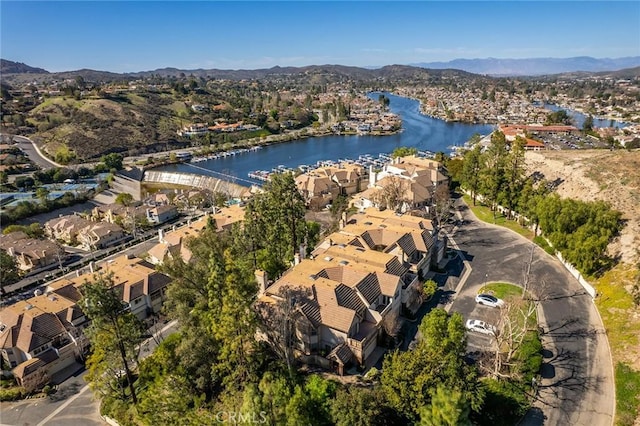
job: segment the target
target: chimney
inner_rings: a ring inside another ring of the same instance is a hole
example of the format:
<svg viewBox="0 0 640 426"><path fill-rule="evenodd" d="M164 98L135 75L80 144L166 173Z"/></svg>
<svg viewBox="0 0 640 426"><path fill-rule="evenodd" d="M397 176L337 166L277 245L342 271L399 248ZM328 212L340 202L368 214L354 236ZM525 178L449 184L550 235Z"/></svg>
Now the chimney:
<svg viewBox="0 0 640 426"><path fill-rule="evenodd" d="M295 253L294 256L294 266L299 264L301 259L300 255L299 253Z"/></svg>
<svg viewBox="0 0 640 426"><path fill-rule="evenodd" d="M164 242L164 231L163 229L159 229L158 232L158 238L159 242Z"/></svg>
<svg viewBox="0 0 640 426"><path fill-rule="evenodd" d="M304 243L300 245L299 252L300 260L301 260L305 259L306 255L306 243Z"/></svg>
<svg viewBox="0 0 640 426"><path fill-rule="evenodd" d="M95 271L95 263L96 262L92 261L89 263L89 267L90 273L94 273Z"/></svg>
<svg viewBox="0 0 640 426"><path fill-rule="evenodd" d="M375 185L376 181L376 174L373 169L373 165L369 165L369 187L373 187Z"/></svg>
<svg viewBox="0 0 640 426"><path fill-rule="evenodd" d="M268 275L266 271L261 270L257 269L254 274L257 282L259 285L259 291L258 296L262 295L267 292L266 291L268 287Z"/></svg>
<svg viewBox="0 0 640 426"><path fill-rule="evenodd" d="M15 256L15 253L14 248L15 247L11 246L7 248L7 252L11 257Z"/></svg>
<svg viewBox="0 0 640 426"><path fill-rule="evenodd" d="M339 226L340 229L342 229L346 226L347 220L347 214L346 212L342 212L341 218Z"/></svg>

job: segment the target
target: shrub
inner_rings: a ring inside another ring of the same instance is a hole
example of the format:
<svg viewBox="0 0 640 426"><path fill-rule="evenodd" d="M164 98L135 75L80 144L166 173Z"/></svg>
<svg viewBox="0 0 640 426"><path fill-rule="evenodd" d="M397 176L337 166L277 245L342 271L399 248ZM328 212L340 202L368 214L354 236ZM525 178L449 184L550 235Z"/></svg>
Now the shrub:
<svg viewBox="0 0 640 426"><path fill-rule="evenodd" d="M0 389L0 401L14 401L23 398L26 393L25 389L22 387L14 387L12 388L4 389Z"/></svg>

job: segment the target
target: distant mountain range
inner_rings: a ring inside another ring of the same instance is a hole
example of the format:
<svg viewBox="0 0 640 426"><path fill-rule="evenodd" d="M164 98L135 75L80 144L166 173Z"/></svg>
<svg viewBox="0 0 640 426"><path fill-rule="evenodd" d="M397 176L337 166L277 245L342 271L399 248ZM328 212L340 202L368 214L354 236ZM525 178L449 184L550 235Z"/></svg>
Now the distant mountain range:
<svg viewBox="0 0 640 426"><path fill-rule="evenodd" d="M532 76L582 71L587 72L613 71L640 66L640 56L617 58L596 58L584 56L583 57L561 58L500 59L496 58L474 59L457 59L447 62L438 62L418 63L410 65L431 69L457 69L466 71L471 73L495 76Z"/></svg>
<svg viewBox="0 0 640 426"><path fill-rule="evenodd" d="M366 68L338 65L316 65L301 67L281 67L277 66L267 69L243 70L198 69L186 70L175 68L167 68L131 73L117 73L85 69L52 73L41 68L36 68L22 63L1 59L0 73L3 77L3 83L22 83L35 81L71 79L81 75L86 81L103 82L118 80L131 80L142 77L159 76L163 77L184 75L198 77L238 80L249 79L278 78L284 76L291 78L303 78L308 84L319 84L346 79L362 80L379 79L400 81L409 79L413 81L420 80L433 83L443 77L481 75L496 77L501 76L532 76L565 74L575 75L585 73L611 73L624 71L624 75L639 76L640 57L633 57L610 59L599 59L588 57L563 58L562 59L550 58L514 59L458 59L448 62L436 62L407 65L390 65L379 68Z"/></svg>

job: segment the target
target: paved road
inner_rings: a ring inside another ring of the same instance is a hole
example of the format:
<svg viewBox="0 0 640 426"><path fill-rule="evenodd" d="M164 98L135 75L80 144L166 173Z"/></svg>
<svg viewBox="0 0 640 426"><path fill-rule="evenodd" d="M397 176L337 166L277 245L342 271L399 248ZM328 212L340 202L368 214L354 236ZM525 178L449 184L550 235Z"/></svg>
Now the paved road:
<svg viewBox="0 0 640 426"><path fill-rule="evenodd" d="M65 167L49 159L41 153L33 141L26 137L22 136L14 136L13 140L15 141L17 145L29 158L33 163L39 166L43 169L50 169L56 167Z"/></svg>
<svg viewBox="0 0 640 426"><path fill-rule="evenodd" d="M535 246L531 271L530 289L540 300L540 323L543 327L544 364L542 370L542 382L539 387L539 399L521 425L575 425L608 426L612 425L615 401L614 382L609 346L600 317L591 298L581 286L556 259ZM471 266L471 271L461 290L452 302L451 309L468 316L476 307L474 296L483 284L488 281L522 283L524 267L528 261L532 243L512 231L479 222L459 199L456 204L464 220L460 227L454 230L453 236L460 249ZM455 288L459 280L446 284Z"/></svg>

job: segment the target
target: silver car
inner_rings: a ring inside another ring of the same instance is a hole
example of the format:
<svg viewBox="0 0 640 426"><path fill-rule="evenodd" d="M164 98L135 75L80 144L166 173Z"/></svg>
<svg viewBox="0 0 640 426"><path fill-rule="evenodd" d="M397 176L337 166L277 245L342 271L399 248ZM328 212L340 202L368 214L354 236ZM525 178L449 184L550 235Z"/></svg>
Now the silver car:
<svg viewBox="0 0 640 426"><path fill-rule="evenodd" d="M484 334L489 335L496 336L496 328L492 325L488 324L483 321L475 319L469 319L466 323L467 330Z"/></svg>
<svg viewBox="0 0 640 426"><path fill-rule="evenodd" d="M491 307L496 307L500 308L504 305L504 301L492 295L488 294L478 294L475 299L475 301L479 304Z"/></svg>

